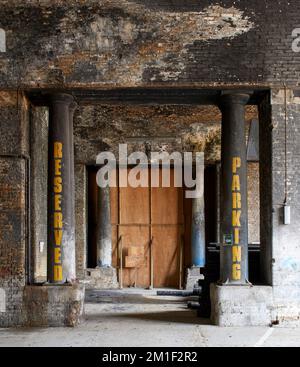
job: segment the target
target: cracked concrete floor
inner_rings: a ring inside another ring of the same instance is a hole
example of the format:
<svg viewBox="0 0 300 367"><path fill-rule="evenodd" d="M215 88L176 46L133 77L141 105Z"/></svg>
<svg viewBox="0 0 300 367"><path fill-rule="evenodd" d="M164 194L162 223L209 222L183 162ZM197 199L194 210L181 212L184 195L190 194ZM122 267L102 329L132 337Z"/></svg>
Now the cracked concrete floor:
<svg viewBox="0 0 300 367"><path fill-rule="evenodd" d="M85 320L78 328L0 329L0 346L59 346L122 347L197 347L226 346L230 347L243 346L285 346L300 347L300 328L260 327L236 328L220 328L209 324L209 320L197 318L195 311L188 310L186 306L187 299L175 297L157 297L155 291L130 289L125 291L87 291L85 308L86 316Z"/></svg>

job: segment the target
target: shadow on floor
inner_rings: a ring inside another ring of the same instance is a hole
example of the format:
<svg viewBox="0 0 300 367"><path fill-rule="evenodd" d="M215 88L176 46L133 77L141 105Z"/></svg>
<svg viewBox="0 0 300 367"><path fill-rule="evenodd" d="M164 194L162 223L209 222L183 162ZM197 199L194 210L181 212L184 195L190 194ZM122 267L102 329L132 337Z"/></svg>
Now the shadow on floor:
<svg viewBox="0 0 300 367"><path fill-rule="evenodd" d="M196 325L210 325L211 323L209 319L197 317L196 312L185 309L181 310L175 311L168 311L145 313L116 313L115 316L117 319L121 319L146 321L171 323L178 323ZM89 321L97 320L103 316L103 314L99 315L94 314L92 315L87 315L86 319Z"/></svg>
<svg viewBox="0 0 300 367"><path fill-rule="evenodd" d="M137 304L135 305L142 304L180 304L184 302L191 301L198 301L198 296L190 297L160 297L153 295L138 294L132 293L132 294L116 292L91 291L90 291L86 293L85 302L88 303L114 304Z"/></svg>

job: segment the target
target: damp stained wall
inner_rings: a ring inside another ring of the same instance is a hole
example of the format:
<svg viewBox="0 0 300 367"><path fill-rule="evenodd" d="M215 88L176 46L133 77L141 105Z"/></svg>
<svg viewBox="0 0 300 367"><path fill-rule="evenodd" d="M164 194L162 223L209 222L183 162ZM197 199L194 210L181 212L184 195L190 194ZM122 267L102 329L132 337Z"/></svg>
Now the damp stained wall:
<svg viewBox="0 0 300 367"><path fill-rule="evenodd" d="M0 15L0 27L5 32L6 42L6 52L0 52L0 88L81 87L94 87L109 88L119 86L133 87L137 86L184 85L221 85L225 83L232 85L280 85L284 82L299 86L300 74L299 64L300 54L292 51L292 32L299 24L300 5L298 0L283 1L277 0L241 0L237 1L187 0L183 1L159 0L74 0L67 1L51 0L39 1L1 0Z"/></svg>

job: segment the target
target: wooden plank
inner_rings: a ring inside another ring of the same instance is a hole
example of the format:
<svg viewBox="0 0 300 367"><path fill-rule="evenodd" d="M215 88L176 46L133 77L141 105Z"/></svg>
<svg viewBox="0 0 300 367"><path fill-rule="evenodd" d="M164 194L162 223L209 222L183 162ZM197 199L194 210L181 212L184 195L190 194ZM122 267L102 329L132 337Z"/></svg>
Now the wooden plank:
<svg viewBox="0 0 300 367"><path fill-rule="evenodd" d="M110 199L111 217L111 223L114 224L118 224L118 188L112 188L114 187L110 188Z"/></svg>
<svg viewBox="0 0 300 367"><path fill-rule="evenodd" d="M143 267L144 261L144 257L142 256L125 256L125 268L138 268Z"/></svg>
<svg viewBox="0 0 300 367"><path fill-rule="evenodd" d="M116 225L112 225L112 265L115 269L116 268L119 266L118 261L118 251L117 247L118 237L118 230Z"/></svg>
<svg viewBox="0 0 300 367"><path fill-rule="evenodd" d="M118 187L111 187L110 190L110 201L111 213L112 235L112 266L116 268L116 270L119 266L118 255L118 244L119 232L118 228L119 218L119 196ZM117 173L116 171L117 179L118 177Z"/></svg>
<svg viewBox="0 0 300 367"><path fill-rule="evenodd" d="M178 288L179 280L179 246L180 236L181 232L178 226L174 225L173 227L153 227L153 234L154 242L153 240L154 273L154 287L160 288L167 287Z"/></svg>
<svg viewBox="0 0 300 367"><path fill-rule="evenodd" d="M134 286L141 287L149 287L151 282L150 272L150 237L154 237L153 248L153 285L156 287L171 287L178 288L179 280L179 274L180 236L183 230L184 221L183 218L183 192L181 188L129 188L120 188L120 200L118 200L117 190L112 189L111 199L112 217L113 222L118 216L119 219L112 229L113 241L113 263L116 264L116 250L117 236L122 235L123 250L122 257L124 266L123 273L123 283L124 287ZM138 258L143 254L144 257L143 261Z"/></svg>
<svg viewBox="0 0 300 367"><path fill-rule="evenodd" d="M152 233L154 241L153 246L154 287L169 287L178 288L180 273L179 269L180 245L180 238L182 231L182 227L184 223L183 210L183 189L174 187L174 170L172 170L170 176L171 187L167 188L161 187L151 189L152 201ZM160 173L160 184L162 181L162 176Z"/></svg>
<svg viewBox="0 0 300 367"><path fill-rule="evenodd" d="M142 263L139 269L124 268L123 273L123 287L130 287L135 285L138 287L148 287L150 284L150 264L149 241L149 232L148 227L133 226L131 227L120 227L119 230L122 236L123 248L123 258L125 263L126 256L128 256L128 249L132 247L140 247L144 254L144 258Z"/></svg>
<svg viewBox="0 0 300 367"><path fill-rule="evenodd" d="M128 248L128 256L135 257L135 256L140 257L144 257L144 248L139 246L133 246Z"/></svg>
<svg viewBox="0 0 300 367"><path fill-rule="evenodd" d="M170 181L172 185L171 187L165 187L153 188L151 189L152 199L152 224L183 224L183 202L182 198L183 192L182 188L174 188L174 170L172 170L170 175L171 179Z"/></svg>
<svg viewBox="0 0 300 367"><path fill-rule="evenodd" d="M120 215L120 223L125 224L149 224L149 188L134 188L128 187L126 188L120 188L120 197L121 205L122 209Z"/></svg>

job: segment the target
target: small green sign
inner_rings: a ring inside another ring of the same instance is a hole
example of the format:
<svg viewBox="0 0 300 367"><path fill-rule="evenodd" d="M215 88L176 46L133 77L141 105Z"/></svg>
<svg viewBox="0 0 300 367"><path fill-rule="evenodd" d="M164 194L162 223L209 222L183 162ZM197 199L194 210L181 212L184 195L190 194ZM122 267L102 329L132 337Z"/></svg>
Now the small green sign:
<svg viewBox="0 0 300 367"><path fill-rule="evenodd" d="M223 244L226 246L232 246L233 242L233 235L231 234L225 234L223 240Z"/></svg>

